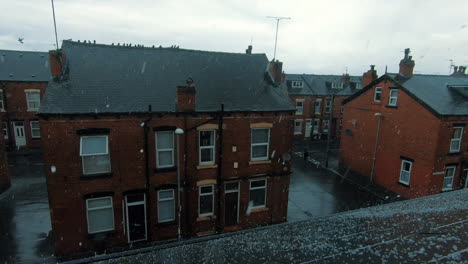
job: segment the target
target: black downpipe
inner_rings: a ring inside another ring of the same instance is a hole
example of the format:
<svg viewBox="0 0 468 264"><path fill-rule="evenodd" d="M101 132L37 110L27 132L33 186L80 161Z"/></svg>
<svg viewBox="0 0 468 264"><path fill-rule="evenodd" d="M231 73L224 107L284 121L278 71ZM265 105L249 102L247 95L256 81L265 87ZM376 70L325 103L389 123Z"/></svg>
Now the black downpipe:
<svg viewBox="0 0 468 264"><path fill-rule="evenodd" d="M187 115L184 115L184 168L184 179L183 184L184 192L183 192L185 200L185 210L181 211L186 214L185 215L185 225L186 229L185 234L191 234L192 230L191 229L190 220L190 216L188 208L190 208L189 200L189 196L188 194L189 190L188 188L189 186L187 178L187 167L188 161L187 163L188 157L187 158L188 152L188 135L189 131L187 129ZM182 232L182 235L184 235L184 232ZM184 230L182 227L182 231Z"/></svg>
<svg viewBox="0 0 468 264"><path fill-rule="evenodd" d="M3 81L2 84L2 91L3 91L1 95L3 99L3 105L5 112L6 120L6 124L8 139L8 149L12 149L13 147L13 137L12 130L10 126L10 114L8 109L8 105L6 93L7 93L6 88L5 90L6 85Z"/></svg>
<svg viewBox="0 0 468 264"><path fill-rule="evenodd" d="M216 222L216 228L217 234L221 232L221 205L222 183L222 171L223 151L222 153L223 147L223 122L224 108L224 104L221 104L221 110L218 118L219 122L219 148L218 163L217 184L217 206L218 216Z"/></svg>
<svg viewBox="0 0 468 264"><path fill-rule="evenodd" d="M151 232L150 227L152 227L151 222L151 217L152 213L151 208L151 202L152 202L151 198L150 177L149 161L148 148L149 150L148 143L148 134L150 130L148 124L151 121L152 117L152 107L150 104L148 107L148 113L149 117L148 119L144 121L144 127L143 125L144 133L144 142L145 164L145 170L146 182L147 198L147 202L146 206L147 210L146 214L147 232L147 240L151 242Z"/></svg>

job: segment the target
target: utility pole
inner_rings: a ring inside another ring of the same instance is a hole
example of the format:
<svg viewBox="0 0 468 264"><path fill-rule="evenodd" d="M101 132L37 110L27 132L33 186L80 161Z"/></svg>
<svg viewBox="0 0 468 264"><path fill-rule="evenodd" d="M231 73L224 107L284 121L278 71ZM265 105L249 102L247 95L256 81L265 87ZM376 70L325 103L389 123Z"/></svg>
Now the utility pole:
<svg viewBox="0 0 468 264"><path fill-rule="evenodd" d="M275 60L276 56L277 40L278 36L278 32L279 24L280 20L287 19L292 19L289 17L277 17L267 16L267 18L275 19L277 22L276 29L275 44L274 51L274 55L273 60Z"/></svg>

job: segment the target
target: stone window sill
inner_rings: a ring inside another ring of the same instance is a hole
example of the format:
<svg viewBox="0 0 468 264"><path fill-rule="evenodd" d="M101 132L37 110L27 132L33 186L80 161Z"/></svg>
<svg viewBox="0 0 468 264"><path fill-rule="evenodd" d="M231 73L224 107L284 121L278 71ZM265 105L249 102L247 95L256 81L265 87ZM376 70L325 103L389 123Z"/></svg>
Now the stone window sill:
<svg viewBox="0 0 468 264"><path fill-rule="evenodd" d="M251 209L251 213L255 213L268 211L269 209L267 207L264 207L260 208L255 208Z"/></svg>
<svg viewBox="0 0 468 264"><path fill-rule="evenodd" d="M249 164L250 165L267 164L270 164L271 162L271 160L260 160L256 161L250 161Z"/></svg>
<svg viewBox="0 0 468 264"><path fill-rule="evenodd" d="M199 222L204 221L208 221L215 220L216 218L216 216L212 215L210 216L202 216L197 218L196 221Z"/></svg>
<svg viewBox="0 0 468 264"><path fill-rule="evenodd" d="M399 181L398 180L398 184L402 185L409 188L411 186L409 184Z"/></svg>
<svg viewBox="0 0 468 264"><path fill-rule="evenodd" d="M196 167L198 170L203 169L210 169L219 167L216 165L218 164L202 164L204 165L199 165Z"/></svg>

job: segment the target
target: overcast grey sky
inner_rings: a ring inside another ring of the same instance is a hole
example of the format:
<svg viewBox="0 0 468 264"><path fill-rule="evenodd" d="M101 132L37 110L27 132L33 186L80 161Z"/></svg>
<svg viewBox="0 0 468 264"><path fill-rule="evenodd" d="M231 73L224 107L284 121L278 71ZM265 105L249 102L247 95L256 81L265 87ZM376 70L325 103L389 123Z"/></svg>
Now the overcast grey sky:
<svg viewBox="0 0 468 264"><path fill-rule="evenodd" d="M265 16L285 16L293 19L281 21L278 41L277 58L284 62L284 70L288 73L342 74L347 67L349 74L360 75L369 68L369 64L376 64L379 76L383 73L387 64L389 73L398 71L398 64L403 55L404 48L411 48L413 57L416 63L415 73L425 73L448 74L451 58L455 65L468 65L468 1L443 1L429 0L419 1L341 0L314 1L272 0L267 1L221 0L176 1L144 0L133 1L125 0L55 0L56 15L59 41L63 39L95 40L99 43L109 44L113 42L163 46L178 45L182 48L243 53L252 40L254 53L265 53L270 60L273 56L276 21ZM55 41L50 0L1 0L2 14L0 18L0 49L29 50L47 51L54 48ZM19 37L24 38L24 45L18 42Z"/></svg>

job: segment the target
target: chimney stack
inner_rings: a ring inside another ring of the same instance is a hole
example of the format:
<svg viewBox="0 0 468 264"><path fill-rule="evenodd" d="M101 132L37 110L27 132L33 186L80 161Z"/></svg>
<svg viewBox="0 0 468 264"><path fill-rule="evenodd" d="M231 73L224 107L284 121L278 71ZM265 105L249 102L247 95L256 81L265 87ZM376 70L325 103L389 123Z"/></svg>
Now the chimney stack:
<svg viewBox="0 0 468 264"><path fill-rule="evenodd" d="M283 63L277 60L274 60L269 63L269 70L271 75L276 83L281 83L283 79L282 74L283 74L282 69L282 65Z"/></svg>
<svg viewBox="0 0 468 264"><path fill-rule="evenodd" d="M404 57L400 62L399 67L399 73L405 76L411 76L413 75L413 71L415 64L416 63L412 60L412 56L409 56L410 50L409 48L406 48L404 52L405 52L405 56Z"/></svg>
<svg viewBox="0 0 468 264"><path fill-rule="evenodd" d="M378 78L377 73L375 69L375 65L370 65L370 70L369 70L363 74L362 82L362 86L363 88L365 87Z"/></svg>
<svg viewBox="0 0 468 264"><path fill-rule="evenodd" d="M346 73L342 75L342 81L344 84L344 86L347 86L348 85L350 81L350 77L348 73Z"/></svg>
<svg viewBox="0 0 468 264"><path fill-rule="evenodd" d="M450 75L453 76L466 76L465 70L466 72L466 67L464 66L454 66L454 72Z"/></svg>
<svg viewBox="0 0 468 264"><path fill-rule="evenodd" d="M249 45L247 50L246 48L246 54L252 54L252 45Z"/></svg>
<svg viewBox="0 0 468 264"><path fill-rule="evenodd" d="M63 66L65 62L65 57L61 50L50 50L49 53L49 64L51 72L52 77L57 77L62 75L63 67Z"/></svg>
<svg viewBox="0 0 468 264"><path fill-rule="evenodd" d="M195 102L196 96L195 98L196 93L195 88L193 85L193 79L189 77L186 82L188 84L185 86L177 86L177 99L176 103L177 103L176 107L177 111L186 112L190 112L195 111Z"/></svg>

